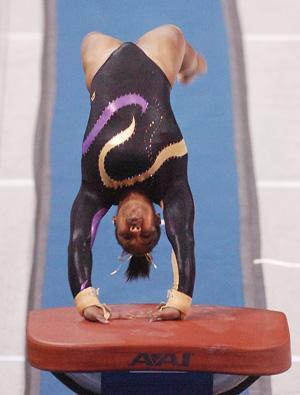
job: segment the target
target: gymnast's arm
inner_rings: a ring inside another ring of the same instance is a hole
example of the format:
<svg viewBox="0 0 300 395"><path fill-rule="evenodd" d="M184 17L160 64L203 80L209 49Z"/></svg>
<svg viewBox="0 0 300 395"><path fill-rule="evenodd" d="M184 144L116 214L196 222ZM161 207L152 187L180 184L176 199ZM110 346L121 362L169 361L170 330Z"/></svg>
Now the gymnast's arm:
<svg viewBox="0 0 300 395"><path fill-rule="evenodd" d="M164 216L167 236L173 248L174 253L172 259L174 280L172 289L170 290L168 302L164 308L170 307L179 309L182 318L187 314L191 304L193 294L195 275L194 232L193 234L194 214L194 206L192 194L186 176L180 176L172 180L163 201L164 205ZM161 313L163 319L164 310Z"/></svg>
<svg viewBox="0 0 300 395"><path fill-rule="evenodd" d="M93 186L83 183L72 206L71 215L71 222L70 237L68 249L68 270L69 282L72 293L75 300L78 311L87 319L94 321L106 322L105 315L106 309L101 307L102 306L91 283L92 261L92 236L91 231L93 220L95 215L104 215L110 207L104 204L100 194ZM97 223L94 225L97 227Z"/></svg>

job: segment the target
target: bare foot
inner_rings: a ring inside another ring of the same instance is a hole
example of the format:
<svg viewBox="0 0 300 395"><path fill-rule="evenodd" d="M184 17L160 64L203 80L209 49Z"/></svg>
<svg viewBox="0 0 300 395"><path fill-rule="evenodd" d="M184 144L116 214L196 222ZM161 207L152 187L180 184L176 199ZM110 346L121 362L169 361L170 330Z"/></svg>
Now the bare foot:
<svg viewBox="0 0 300 395"><path fill-rule="evenodd" d="M177 77L178 81L184 84L188 84L189 83L199 74L205 74L207 71L207 65L206 61L203 56L202 56L198 54L197 57L191 67L179 73Z"/></svg>

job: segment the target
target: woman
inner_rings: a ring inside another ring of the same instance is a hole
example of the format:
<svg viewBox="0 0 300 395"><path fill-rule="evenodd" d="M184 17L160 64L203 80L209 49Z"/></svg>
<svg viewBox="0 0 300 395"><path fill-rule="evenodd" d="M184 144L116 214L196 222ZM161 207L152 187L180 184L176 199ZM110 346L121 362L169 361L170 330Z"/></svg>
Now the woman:
<svg viewBox="0 0 300 395"><path fill-rule="evenodd" d="M193 233L194 205L187 177L187 149L172 111L169 98L171 89L177 77L182 83L188 83L199 73L206 72L206 61L187 43L180 29L172 25L165 25L148 32L135 43L124 43L119 40L100 33L91 33L84 38L82 46L82 60L91 101L91 110L83 142L82 155L82 184L71 211L71 232L69 246L69 282L79 312L88 320L106 323L115 316L107 306L101 303L91 283L92 255L91 251L99 222L112 205L119 205L114 220L117 241L131 257L127 273L128 280L148 276L151 262L151 251L158 241L160 218L155 212L153 203L160 204L163 210L167 235L173 248L172 261L174 280L167 303L153 314L153 319L172 320L184 318L191 306L195 274L194 239Z"/></svg>

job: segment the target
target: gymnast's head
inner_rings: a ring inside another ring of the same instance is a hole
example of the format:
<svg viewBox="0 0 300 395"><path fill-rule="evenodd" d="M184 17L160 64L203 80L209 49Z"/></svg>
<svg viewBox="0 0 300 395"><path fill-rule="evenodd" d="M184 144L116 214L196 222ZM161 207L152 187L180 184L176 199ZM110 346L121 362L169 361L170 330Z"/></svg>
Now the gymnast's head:
<svg viewBox="0 0 300 395"><path fill-rule="evenodd" d="M128 267L126 273L128 281L133 280L139 277L149 277L151 261L151 251L157 243L160 237L160 216L155 212L153 204L147 196L138 191L131 191L122 197L119 203L117 213L113 219L115 227L115 233L117 241L127 253L131 255Z"/></svg>

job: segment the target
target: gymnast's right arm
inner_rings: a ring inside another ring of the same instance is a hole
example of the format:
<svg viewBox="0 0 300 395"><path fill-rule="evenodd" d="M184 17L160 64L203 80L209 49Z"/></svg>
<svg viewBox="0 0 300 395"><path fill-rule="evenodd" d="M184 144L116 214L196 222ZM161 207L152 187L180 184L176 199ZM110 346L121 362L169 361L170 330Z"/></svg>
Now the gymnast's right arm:
<svg viewBox="0 0 300 395"><path fill-rule="evenodd" d="M91 231L93 220L95 215L101 213L102 208L104 215L110 207L103 203L100 194L93 186L83 183L72 206L71 215L71 227L69 244L68 249L68 274L70 287L79 313L87 319L94 321L106 322L110 315L110 312L106 305L101 304L98 298L96 291L92 286L91 282L92 262L92 236Z"/></svg>

